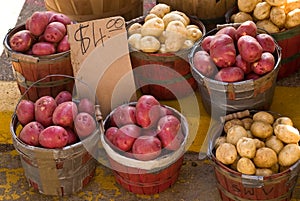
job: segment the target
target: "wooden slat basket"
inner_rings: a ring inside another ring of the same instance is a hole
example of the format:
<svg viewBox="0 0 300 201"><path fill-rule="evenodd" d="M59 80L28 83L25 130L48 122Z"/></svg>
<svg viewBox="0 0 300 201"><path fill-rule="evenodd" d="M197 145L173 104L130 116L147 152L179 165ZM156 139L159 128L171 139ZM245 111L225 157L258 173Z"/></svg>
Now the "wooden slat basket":
<svg viewBox="0 0 300 201"><path fill-rule="evenodd" d="M121 16L125 18L125 20L129 20L141 15L142 15L143 11L142 4L143 6L143 0L113 0L115 1L107 0L45 0L45 6L47 10L53 11L65 14L75 21L80 22L98 19L107 17L116 16Z"/></svg>

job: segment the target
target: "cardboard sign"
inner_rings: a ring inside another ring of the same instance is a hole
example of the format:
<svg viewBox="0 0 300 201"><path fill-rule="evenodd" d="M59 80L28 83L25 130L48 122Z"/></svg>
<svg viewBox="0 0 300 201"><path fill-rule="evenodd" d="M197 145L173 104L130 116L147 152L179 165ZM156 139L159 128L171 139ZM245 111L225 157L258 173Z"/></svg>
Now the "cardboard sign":
<svg viewBox="0 0 300 201"><path fill-rule="evenodd" d="M75 78L83 81L89 85L95 93L101 108L101 111L104 117L114 108L121 104L136 100L136 91L129 54L127 35L124 18L118 16L108 18L90 21L69 25L68 30L69 41L71 48L71 59Z"/></svg>

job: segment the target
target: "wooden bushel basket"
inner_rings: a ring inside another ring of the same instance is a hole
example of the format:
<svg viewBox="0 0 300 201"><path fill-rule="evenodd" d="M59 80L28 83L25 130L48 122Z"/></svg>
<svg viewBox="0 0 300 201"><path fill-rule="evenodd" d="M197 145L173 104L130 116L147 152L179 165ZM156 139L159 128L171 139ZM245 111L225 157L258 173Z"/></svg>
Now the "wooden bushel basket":
<svg viewBox="0 0 300 201"><path fill-rule="evenodd" d="M27 144L20 140L18 136L22 128L15 111L12 117L10 124L10 131L12 136L13 144L17 152L19 153L24 173L30 187L31 187L36 191L45 195L51 195L62 196L71 195L81 190L88 185L94 176L98 162L95 158L98 148L98 143L100 139L99 130L98 128L87 137L74 144L68 145L59 149L50 149L37 146L32 146ZM78 103L82 97L86 97L88 89L84 93L78 93L78 88L76 89L77 93L73 93L73 102ZM98 123L102 125L102 121L100 109L96 103L95 108L95 118ZM76 86L80 85L80 89L87 89L85 84L79 80L76 80ZM19 100L26 99L26 91L25 93ZM64 75L49 75L50 77L57 76L66 76ZM71 80L73 78L68 76ZM35 82L38 84L39 81Z"/></svg>
<svg viewBox="0 0 300 201"><path fill-rule="evenodd" d="M4 40L5 51L7 55L11 61L16 81L17 81L18 87L22 95L34 82L43 78L48 75L53 74L62 74L66 75L73 76L73 71L70 56L70 51L44 56L39 56L28 55L16 52L11 49L9 43L10 37L15 33L21 30L25 30L25 25L21 25L14 28L8 32ZM26 94L26 98L33 101L46 94L56 96L60 91L64 90L71 91L73 88L74 83L73 79L66 77L51 77L40 82L33 87Z"/></svg>
<svg viewBox="0 0 300 201"><path fill-rule="evenodd" d="M183 161L184 157L184 153L186 150L186 144L188 137L188 126L186 118L181 114L171 107L164 106L173 111L174 115L181 121L181 126L182 132L185 137L179 149L171 152L166 150L162 150L162 155L157 158L152 160L144 161L138 160L131 157L126 156L126 153L119 150L111 146L111 143L109 143L104 135L104 132L102 132L101 137L101 141L104 149L107 154L109 162L109 165L113 173L118 184L119 184L125 189L136 194L142 194L149 195L159 193L169 188L177 181ZM107 129L110 124L110 119L111 115L116 110L113 110L106 118L104 121L104 128ZM135 103L130 103L130 105L135 105ZM164 151L167 153L163 153Z"/></svg>
<svg viewBox="0 0 300 201"><path fill-rule="evenodd" d="M143 0L112 0L114 1L108 0L45 0L45 6L47 10L53 11L65 14L75 21L80 22L92 20L109 17L116 16L121 16L125 18L125 20L129 20L142 15L143 11Z"/></svg>
<svg viewBox="0 0 300 201"><path fill-rule="evenodd" d="M130 57L134 76L136 85L140 89L143 94L148 94L152 95L159 100L170 100L187 96L191 94L197 87L197 83L193 77L190 70L190 66L187 55L190 49L185 50L181 50L175 53L146 53L130 48ZM206 32L205 27L202 22L197 19L190 17L191 23L197 25L201 30L204 36ZM133 23L137 22L143 24L145 16L141 16L128 22L127 27L128 29Z"/></svg>

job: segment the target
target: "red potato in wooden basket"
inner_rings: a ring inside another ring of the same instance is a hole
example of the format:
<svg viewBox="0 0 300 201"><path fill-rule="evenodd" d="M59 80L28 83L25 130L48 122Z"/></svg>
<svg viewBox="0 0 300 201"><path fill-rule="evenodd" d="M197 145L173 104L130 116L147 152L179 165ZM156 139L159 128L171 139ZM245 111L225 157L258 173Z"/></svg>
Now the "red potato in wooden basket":
<svg viewBox="0 0 300 201"><path fill-rule="evenodd" d="M59 125L63 127L72 127L73 125L74 120L78 113L78 109L76 104L75 103L71 101L67 101L60 104L56 107L52 115L52 120L55 125Z"/></svg>
<svg viewBox="0 0 300 201"><path fill-rule="evenodd" d="M118 128L113 126L111 127L109 127L105 132L105 136L109 142L112 142L110 143L114 144L114 142L116 135L118 131Z"/></svg>
<svg viewBox="0 0 300 201"><path fill-rule="evenodd" d="M121 105L116 108L114 113L112 115L112 120L116 126L120 128L121 127L124 125L129 124L134 124L137 122L136 119L135 114L136 116L136 108L132 106L126 105Z"/></svg>
<svg viewBox="0 0 300 201"><path fill-rule="evenodd" d="M44 96L40 98L35 102L35 119L45 127L49 126L53 124L52 117L54 111L57 106L57 104L54 98L50 96Z"/></svg>
<svg viewBox="0 0 300 201"><path fill-rule="evenodd" d="M68 41L68 35L65 35L62 39L58 44L56 49L58 53L59 52L64 52L70 50L70 43Z"/></svg>
<svg viewBox="0 0 300 201"><path fill-rule="evenodd" d="M50 126L46 128L40 133L39 138L39 144L46 148L61 148L67 145L68 141L69 134L67 132L63 127L54 125L55 126Z"/></svg>
<svg viewBox="0 0 300 201"><path fill-rule="evenodd" d="M39 36L42 35L49 22L48 16L45 12L39 11L35 11L28 20L27 25L28 30L35 36Z"/></svg>
<svg viewBox="0 0 300 201"><path fill-rule="evenodd" d="M18 104L16 110L16 114L18 118L19 121L23 126L27 124L35 119L35 114L34 109L35 107L33 102L29 100L21 100Z"/></svg>
<svg viewBox="0 0 300 201"><path fill-rule="evenodd" d="M39 140L39 136L42 131L43 129L44 131L44 126L38 122L37 121L34 121L30 122L23 127L19 135L19 138L25 143L29 145L35 146L39 146L40 145Z"/></svg>
<svg viewBox="0 0 300 201"><path fill-rule="evenodd" d="M39 56L43 56L53 54L57 51L56 50L54 44L49 42L39 42L35 43L32 47L32 53L35 55Z"/></svg>
<svg viewBox="0 0 300 201"><path fill-rule="evenodd" d="M132 146L132 152L134 157L140 160L145 161L154 159L158 157L161 153L162 146L161 142L157 137L153 136L139 136L134 142Z"/></svg>
<svg viewBox="0 0 300 201"><path fill-rule="evenodd" d="M47 25L47 26L44 33L45 40L49 42L56 43L60 42L64 37L65 36L67 31L65 25L60 22L52 22Z"/></svg>
<svg viewBox="0 0 300 201"><path fill-rule="evenodd" d="M131 149L134 142L140 135L141 133L141 128L134 124L127 124L118 129L117 133L114 139L114 143L113 144L118 148L123 151L128 151Z"/></svg>
<svg viewBox="0 0 300 201"><path fill-rule="evenodd" d="M25 52L29 50L34 42L34 39L30 31L26 30L22 30L18 32L17 32L13 35L12 36L9 41L10 46L12 50L20 52Z"/></svg>
<svg viewBox="0 0 300 201"><path fill-rule="evenodd" d="M67 15L60 13L54 13L50 16L49 21L49 23L54 22L60 22L64 24L66 26L70 24L71 24L72 21L71 20Z"/></svg>

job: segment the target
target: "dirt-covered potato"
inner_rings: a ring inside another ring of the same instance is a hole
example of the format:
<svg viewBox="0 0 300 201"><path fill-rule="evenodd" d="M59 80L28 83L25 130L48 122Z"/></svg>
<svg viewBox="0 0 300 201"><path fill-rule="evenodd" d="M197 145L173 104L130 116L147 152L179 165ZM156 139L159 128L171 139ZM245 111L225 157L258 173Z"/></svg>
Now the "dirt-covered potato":
<svg viewBox="0 0 300 201"><path fill-rule="evenodd" d="M278 161L277 155L275 151L270 148L266 147L263 147L256 150L256 154L254 158L253 159L254 164L259 168L269 168L276 164Z"/></svg>
<svg viewBox="0 0 300 201"><path fill-rule="evenodd" d="M271 5L264 1L262 2L260 2L257 4L256 5L253 12L253 16L258 20L261 20L268 19L270 15Z"/></svg>
<svg viewBox="0 0 300 201"><path fill-rule="evenodd" d="M271 169L265 168L256 168L256 170L255 175L260 176L269 176L273 174L273 171Z"/></svg>
<svg viewBox="0 0 300 201"><path fill-rule="evenodd" d="M270 13L270 18L271 22L272 22L277 26L281 28L285 26L284 25L286 20L286 15L283 7L272 7Z"/></svg>
<svg viewBox="0 0 300 201"><path fill-rule="evenodd" d="M224 164L227 165L234 163L234 162L238 156L236 148L233 144L229 143L222 143L216 150L216 156L217 160L218 160Z"/></svg>
<svg viewBox="0 0 300 201"><path fill-rule="evenodd" d="M263 121L254 121L252 124L250 129L252 134L256 137L264 139L270 137L273 133L273 128L270 124Z"/></svg>
<svg viewBox="0 0 300 201"><path fill-rule="evenodd" d="M243 137L239 139L236 146L238 154L242 157L245 157L250 159L254 157L256 152L256 146L255 141L251 138Z"/></svg>
<svg viewBox="0 0 300 201"><path fill-rule="evenodd" d="M283 124L279 124L274 127L274 132L277 138L284 142L285 143L289 144L292 143L297 144L299 142L300 138L299 130L296 128L292 126Z"/></svg>
<svg viewBox="0 0 300 201"><path fill-rule="evenodd" d="M224 132L227 133L230 128L235 125L237 125L244 126L243 122L239 119L236 118L225 122L224 127Z"/></svg>
<svg viewBox="0 0 300 201"><path fill-rule="evenodd" d="M238 160L237 165L237 169L240 173L252 175L256 173L256 168L254 164L251 159L244 157L242 157Z"/></svg>
<svg viewBox="0 0 300 201"><path fill-rule="evenodd" d="M289 29L297 26L300 25L300 8L296 8L298 9L295 9L289 12L286 16L285 28Z"/></svg>
<svg viewBox="0 0 300 201"><path fill-rule="evenodd" d="M280 140L274 135L272 135L272 136L266 139L265 143L266 147L268 147L272 149L278 154L284 146L283 142Z"/></svg>
<svg viewBox="0 0 300 201"><path fill-rule="evenodd" d="M258 0L238 0L237 3L239 10L244 12L249 13L253 11L255 7L258 2Z"/></svg>
<svg viewBox="0 0 300 201"><path fill-rule="evenodd" d="M299 159L300 161L300 148L298 144L288 144L283 147L283 149L279 152L278 157L278 161L281 166L290 166L297 162Z"/></svg>
<svg viewBox="0 0 300 201"><path fill-rule="evenodd" d="M243 126L237 125L232 126L230 129L229 129L227 133L226 140L229 144L230 142L231 144L236 145L239 139L243 137L247 137L247 132Z"/></svg>
<svg viewBox="0 0 300 201"><path fill-rule="evenodd" d="M288 125L293 126L293 121L288 117L280 117L278 118L277 118L273 124L273 128L274 127L279 124L284 124Z"/></svg>
<svg viewBox="0 0 300 201"><path fill-rule="evenodd" d="M247 117L240 120L243 122L244 127L246 130L250 130L251 126L253 122L253 119L249 117Z"/></svg>
<svg viewBox="0 0 300 201"><path fill-rule="evenodd" d="M268 112L264 111L258 111L260 112L256 112L253 116L253 120L256 121L263 121L270 124L273 124L274 120L274 119L273 115Z"/></svg>
<svg viewBox="0 0 300 201"><path fill-rule="evenodd" d="M269 20L260 20L262 21L257 21L256 23L257 27L265 30L269 33L272 34L272 33L276 33L280 31L278 27L273 23Z"/></svg>
<svg viewBox="0 0 300 201"><path fill-rule="evenodd" d="M232 16L232 20L231 21L235 23L242 23L248 21L248 20L253 21L253 20L252 16L248 13L240 11L239 12L235 14Z"/></svg>

